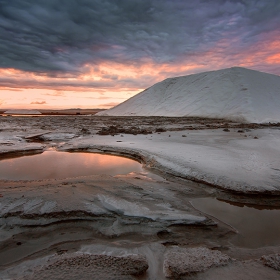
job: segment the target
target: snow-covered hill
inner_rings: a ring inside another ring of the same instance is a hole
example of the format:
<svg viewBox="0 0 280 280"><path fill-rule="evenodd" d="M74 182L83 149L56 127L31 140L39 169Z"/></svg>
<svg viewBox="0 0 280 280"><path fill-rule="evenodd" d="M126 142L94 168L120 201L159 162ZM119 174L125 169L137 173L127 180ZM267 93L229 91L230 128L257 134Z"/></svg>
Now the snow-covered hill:
<svg viewBox="0 0 280 280"><path fill-rule="evenodd" d="M238 67L235 67L226 69L201 73L180 77L170 78L156 84L124 102L113 108L99 113L96 115L135 116L194 116L214 118L223 118L240 121L261 123L270 122L280 122L280 76L270 74Z"/></svg>

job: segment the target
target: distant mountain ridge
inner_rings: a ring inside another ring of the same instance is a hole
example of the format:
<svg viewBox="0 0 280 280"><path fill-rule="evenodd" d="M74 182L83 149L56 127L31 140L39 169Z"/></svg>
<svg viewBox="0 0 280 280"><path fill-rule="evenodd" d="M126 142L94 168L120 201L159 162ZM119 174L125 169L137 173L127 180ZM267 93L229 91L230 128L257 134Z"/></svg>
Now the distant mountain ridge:
<svg viewBox="0 0 280 280"><path fill-rule="evenodd" d="M37 110L20 109L19 109L15 109L11 110L8 110L3 113L6 114L10 114L25 115L40 115L41 113Z"/></svg>
<svg viewBox="0 0 280 280"><path fill-rule="evenodd" d="M225 69L166 79L141 92L128 100L108 110L100 112L96 115L127 116L184 116L197 117L222 118L239 121L260 123L273 122L280 122L280 76L275 75L239 67L234 67Z"/></svg>

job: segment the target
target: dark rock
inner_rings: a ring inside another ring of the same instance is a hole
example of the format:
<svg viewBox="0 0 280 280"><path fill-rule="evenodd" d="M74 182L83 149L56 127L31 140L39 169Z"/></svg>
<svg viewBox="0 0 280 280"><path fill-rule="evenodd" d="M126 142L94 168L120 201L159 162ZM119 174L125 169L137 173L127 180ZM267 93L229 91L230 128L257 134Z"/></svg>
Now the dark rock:
<svg viewBox="0 0 280 280"><path fill-rule="evenodd" d="M87 128L83 128L79 131L83 134L86 135L87 134L91 134L89 130Z"/></svg>
<svg viewBox="0 0 280 280"><path fill-rule="evenodd" d="M134 135L141 134L152 134L152 131L150 131L146 129L141 128L133 126L131 127L125 128L114 126L110 126L108 127L103 127L99 132L98 130L97 134L102 135L116 135L121 133L124 134L130 134Z"/></svg>
<svg viewBox="0 0 280 280"><path fill-rule="evenodd" d="M280 271L280 254L271 254L273 255L262 256L261 260L264 265L272 268L278 271Z"/></svg>
<svg viewBox="0 0 280 280"><path fill-rule="evenodd" d="M162 128L158 128L154 131L157 132L166 132L166 129Z"/></svg>

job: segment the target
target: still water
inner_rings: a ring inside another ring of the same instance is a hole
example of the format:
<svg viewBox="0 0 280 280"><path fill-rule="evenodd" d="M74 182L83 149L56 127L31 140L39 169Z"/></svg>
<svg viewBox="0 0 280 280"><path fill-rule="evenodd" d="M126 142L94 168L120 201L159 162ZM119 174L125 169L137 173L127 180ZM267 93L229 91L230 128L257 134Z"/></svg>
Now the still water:
<svg viewBox="0 0 280 280"><path fill-rule="evenodd" d="M105 174L115 176L113 175L127 174L131 172L143 172L142 165L136 161L122 157L109 155L90 153L74 153L50 151L46 151L40 154L0 160L0 179L13 180L26 180L49 179L58 179L81 176L98 175Z"/></svg>
<svg viewBox="0 0 280 280"><path fill-rule="evenodd" d="M254 248L269 246L280 245L280 209L273 209L269 210L265 209L262 210L245 206L237 206L212 198L201 198L199 199L195 199L191 201L192 205L197 209L218 219L230 225L236 229L239 233L232 240L233 244L241 247Z"/></svg>

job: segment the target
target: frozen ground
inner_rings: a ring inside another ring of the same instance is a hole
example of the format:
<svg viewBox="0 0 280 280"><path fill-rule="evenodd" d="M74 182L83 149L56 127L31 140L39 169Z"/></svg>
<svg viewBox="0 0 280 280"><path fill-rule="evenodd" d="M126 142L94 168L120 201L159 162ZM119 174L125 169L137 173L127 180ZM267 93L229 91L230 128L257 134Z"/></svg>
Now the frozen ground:
<svg viewBox="0 0 280 280"><path fill-rule="evenodd" d="M94 265L96 272L101 273L108 262L123 261L135 269L129 274L112 269L106 272L113 279L134 279L138 277L133 271L141 271L143 279L165 279L169 276L184 279L215 279L215 274L220 279L240 279L241 274L245 279L279 279L279 246L254 249L238 248L232 245L231 238L237 233L230 226L191 207L190 199L210 196L236 203L266 207L279 207L280 149L279 125L244 124L214 119L175 118L97 117L68 117L0 117L0 147L1 159L50 149L101 152L123 155L140 160L147 169L147 173L116 176L91 176L57 180L17 181L1 181L0 200L1 231L0 236L0 279L37 279L37 274L43 279L61 279L82 271L81 279L102 279L101 274L91 275L85 264ZM63 275L59 275L57 263L63 264ZM198 264L194 261L198 258L206 261ZM198 181L193 183L177 177ZM150 175L148 170L155 171L157 175ZM121 257L126 259L107 258L108 256ZM129 255L135 255L139 262ZM192 260L186 264L185 258ZM145 273L146 263L149 267Z"/></svg>
<svg viewBox="0 0 280 280"><path fill-rule="evenodd" d="M221 129L214 130L178 131L171 132L167 131L159 134L145 135L124 135L126 136L117 135L113 138L110 136L100 136L94 135L89 137L85 137L78 141L75 139L60 149L76 149L89 148L107 152L109 151L121 154L134 154L138 157L142 158L146 165L170 174L200 182L204 182L217 187L241 193L263 193L280 194L280 130L272 129L259 129L242 133L237 132L239 129L233 129L229 132L225 132Z"/></svg>
<svg viewBox="0 0 280 280"><path fill-rule="evenodd" d="M51 141L48 146L54 146L61 150L70 150L89 149L104 152L115 153L135 157L150 167L177 176L209 184L220 188L242 193L256 193L279 194L280 190L280 132L278 124L274 125L241 124L217 120L178 118L165 118L153 117L149 118L79 117L47 117L23 118L2 117L0 141L0 153L7 153L21 151L39 151L44 149L46 142Z"/></svg>

